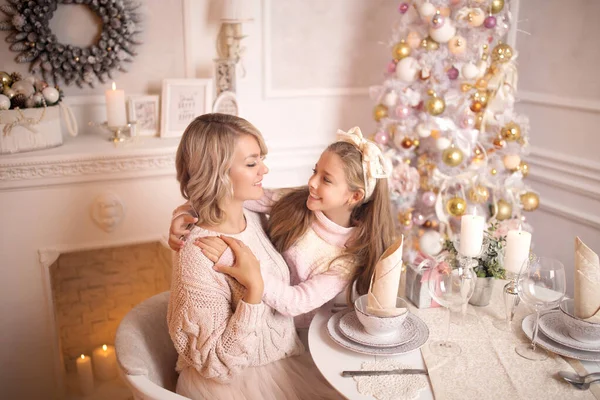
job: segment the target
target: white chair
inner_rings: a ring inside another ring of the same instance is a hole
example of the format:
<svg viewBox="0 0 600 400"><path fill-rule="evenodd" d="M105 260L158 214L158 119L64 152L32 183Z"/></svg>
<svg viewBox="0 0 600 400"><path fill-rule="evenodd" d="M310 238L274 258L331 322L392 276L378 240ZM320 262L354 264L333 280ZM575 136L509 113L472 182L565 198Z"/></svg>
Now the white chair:
<svg viewBox="0 0 600 400"><path fill-rule="evenodd" d="M117 358L121 376L132 391L136 400L183 400L188 398L174 393L178 376L175 367L178 355L169 336L166 318L169 296L169 292L165 292L147 299L132 309L122 320L117 330L115 344Z"/></svg>

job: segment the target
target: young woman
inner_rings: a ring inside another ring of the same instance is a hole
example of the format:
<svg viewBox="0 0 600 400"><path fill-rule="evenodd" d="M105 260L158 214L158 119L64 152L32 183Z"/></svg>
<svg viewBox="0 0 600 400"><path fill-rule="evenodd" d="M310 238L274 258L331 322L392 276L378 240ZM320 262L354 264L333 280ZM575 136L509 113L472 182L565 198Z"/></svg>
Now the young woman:
<svg viewBox="0 0 600 400"><path fill-rule="evenodd" d="M177 176L182 194L196 210L201 222L192 228L189 235L191 240L179 251L174 267L168 318L170 335L179 354L177 369L180 374L176 392L193 399L318 399L339 398L334 390L328 386L304 351L295 331L292 318L275 311L262 301L264 285L261 275L263 271L281 282L289 282L289 271L283 259L271 244L262 227L260 215L242 208L244 201L260 199L263 195L262 178L269 171L262 162L267 150L259 131L244 119L222 114L207 114L197 118L188 126L181 139L176 158ZM227 235L226 241L235 256L234 267L246 272L234 279L213 269L213 264L192 241L198 237Z"/></svg>

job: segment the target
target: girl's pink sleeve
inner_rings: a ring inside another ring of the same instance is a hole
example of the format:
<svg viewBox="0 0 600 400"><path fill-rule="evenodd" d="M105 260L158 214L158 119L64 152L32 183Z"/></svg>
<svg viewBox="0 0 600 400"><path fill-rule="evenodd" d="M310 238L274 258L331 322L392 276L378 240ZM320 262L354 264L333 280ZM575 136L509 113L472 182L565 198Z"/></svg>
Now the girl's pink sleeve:
<svg viewBox="0 0 600 400"><path fill-rule="evenodd" d="M289 284L269 275L263 276L264 282L264 287L263 302L264 302L284 315L293 317L310 312L328 302L345 289L350 282L351 276L346 273L329 271L324 273L312 276L307 280L295 286L290 286Z"/></svg>
<svg viewBox="0 0 600 400"><path fill-rule="evenodd" d="M263 196L258 200L248 200L244 202L244 208L254 212L269 214L274 204L281 198L282 194L279 190L275 189L264 189Z"/></svg>

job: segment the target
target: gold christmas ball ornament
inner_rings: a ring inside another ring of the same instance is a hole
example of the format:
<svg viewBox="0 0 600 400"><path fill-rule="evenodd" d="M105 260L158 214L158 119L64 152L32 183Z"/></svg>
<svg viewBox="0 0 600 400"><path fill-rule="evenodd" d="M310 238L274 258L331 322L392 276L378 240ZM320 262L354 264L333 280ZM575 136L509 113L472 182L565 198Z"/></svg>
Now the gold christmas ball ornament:
<svg viewBox="0 0 600 400"><path fill-rule="evenodd" d="M525 177L527 176L529 172L529 168L528 164L524 161L521 161L521 162L518 169L521 171L523 177Z"/></svg>
<svg viewBox="0 0 600 400"><path fill-rule="evenodd" d="M504 7L504 0L492 0L491 7L491 12L492 14L496 14L500 12Z"/></svg>
<svg viewBox="0 0 600 400"><path fill-rule="evenodd" d="M444 99L441 98L434 94L427 100L426 104L426 108L429 113L434 116L441 115L444 111L446 106L445 103Z"/></svg>
<svg viewBox="0 0 600 400"><path fill-rule="evenodd" d="M421 47L425 49L425 50L432 51L439 49L439 43L432 39L431 37L427 36L421 42Z"/></svg>
<svg viewBox="0 0 600 400"><path fill-rule="evenodd" d="M462 198L458 197L454 197L449 199L446 203L446 211L451 215L455 217L459 217L465 214L467 205L466 201Z"/></svg>
<svg viewBox="0 0 600 400"><path fill-rule="evenodd" d="M400 143L402 148L407 149L411 148L413 145L413 141L412 139L408 137L404 137Z"/></svg>
<svg viewBox="0 0 600 400"><path fill-rule="evenodd" d="M418 147L420 144L420 140L418 138L414 138L416 139L413 139L413 145L414 147Z"/></svg>
<svg viewBox="0 0 600 400"><path fill-rule="evenodd" d="M506 145L506 141L500 137L498 137L493 140L493 144L496 149L501 149L505 147Z"/></svg>
<svg viewBox="0 0 600 400"><path fill-rule="evenodd" d="M508 124L504 126L501 130L501 137L506 140L509 141L515 141L520 139L521 137L521 129L519 125L514 122L509 122Z"/></svg>
<svg viewBox="0 0 600 400"><path fill-rule="evenodd" d="M499 199L495 207L496 215L496 219L499 220L503 220L510 219L512 216L512 204L502 199Z"/></svg>
<svg viewBox="0 0 600 400"><path fill-rule="evenodd" d="M533 192L526 192L520 196L520 199L522 204L525 211L533 211L537 209L539 205L539 195Z"/></svg>
<svg viewBox="0 0 600 400"><path fill-rule="evenodd" d="M484 113L478 112L475 117L475 128L479 130L482 128L483 121L484 117Z"/></svg>
<svg viewBox="0 0 600 400"><path fill-rule="evenodd" d="M475 86L478 89L483 90L487 89L488 83L485 79L481 78L477 80Z"/></svg>
<svg viewBox="0 0 600 400"><path fill-rule="evenodd" d="M392 54L393 52L393 57L395 60L399 60L408 56L411 54L411 49L410 45L403 40L399 42L393 47Z"/></svg>
<svg viewBox="0 0 600 400"><path fill-rule="evenodd" d="M465 93L471 90L474 87L471 85L466 83L462 83L464 84L461 84L460 88L463 93Z"/></svg>
<svg viewBox="0 0 600 400"><path fill-rule="evenodd" d="M474 203L479 203L477 204L485 203L489 198L489 189L486 187L481 185L478 185L471 187L468 192L468 199Z"/></svg>
<svg viewBox="0 0 600 400"><path fill-rule="evenodd" d="M464 154L458 147L451 146L447 148L442 152L442 161L447 165L451 167L455 167L461 164L464 158Z"/></svg>
<svg viewBox="0 0 600 400"><path fill-rule="evenodd" d="M495 175L497 174L497 170L494 168L493 167L490 171L490 174L494 176Z"/></svg>
<svg viewBox="0 0 600 400"><path fill-rule="evenodd" d="M510 45L504 43L500 43L494 47L491 54L492 59L494 62L505 63L511 60L513 56L513 50Z"/></svg>
<svg viewBox="0 0 600 400"><path fill-rule="evenodd" d="M1 71L0 72L0 82L1 86L10 86L13 82L13 80L11 76L7 72Z"/></svg>
<svg viewBox="0 0 600 400"><path fill-rule="evenodd" d="M398 219L401 225L406 226L411 226L412 224L412 213L410 210L405 212L403 211L399 212L398 217Z"/></svg>
<svg viewBox="0 0 600 400"><path fill-rule="evenodd" d="M379 105L375 106L373 114L375 121L379 122L382 119L387 117L388 115L388 111L387 107L381 104L377 104Z"/></svg>

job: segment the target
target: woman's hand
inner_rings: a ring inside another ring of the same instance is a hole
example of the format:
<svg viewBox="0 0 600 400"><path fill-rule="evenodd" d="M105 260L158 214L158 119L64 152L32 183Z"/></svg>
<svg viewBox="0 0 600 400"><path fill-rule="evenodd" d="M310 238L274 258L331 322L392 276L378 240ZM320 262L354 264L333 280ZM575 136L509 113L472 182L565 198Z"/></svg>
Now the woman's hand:
<svg viewBox="0 0 600 400"><path fill-rule="evenodd" d="M198 238L194 242L194 244L201 249L203 254L210 260L214 263L218 263L217 262L228 247L226 243L222 240L220 236L207 236Z"/></svg>
<svg viewBox="0 0 600 400"><path fill-rule="evenodd" d="M169 238L168 243L171 249L178 252L183 246L185 240L189 234L192 227L199 219L192 215L192 207L187 203L176 208L172 215L179 215L172 219L171 225L169 231Z"/></svg>
<svg viewBox="0 0 600 400"><path fill-rule="evenodd" d="M260 270L260 264L250 249L242 242L234 238L223 236L221 238L232 250L236 261L232 267L217 265L213 267L216 271L224 273L234 278L247 289L243 299L246 303L253 304L257 304L261 302L264 288L264 284Z"/></svg>

